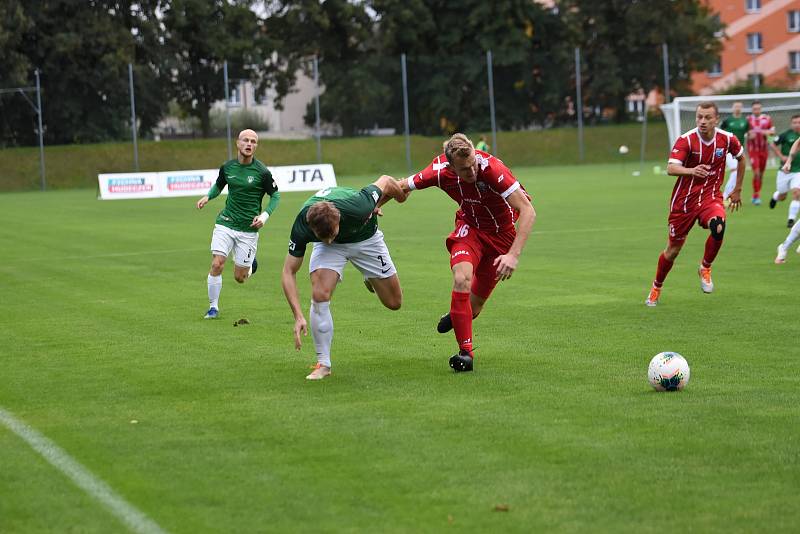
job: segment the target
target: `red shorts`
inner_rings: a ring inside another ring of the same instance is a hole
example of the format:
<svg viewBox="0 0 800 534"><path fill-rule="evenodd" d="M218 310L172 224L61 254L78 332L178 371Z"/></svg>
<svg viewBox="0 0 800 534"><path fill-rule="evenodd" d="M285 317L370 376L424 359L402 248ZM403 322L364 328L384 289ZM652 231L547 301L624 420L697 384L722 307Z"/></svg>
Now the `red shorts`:
<svg viewBox="0 0 800 534"><path fill-rule="evenodd" d="M768 156L767 151L751 151L748 155L750 160L751 168L755 171L763 173L765 169Z"/></svg>
<svg viewBox="0 0 800 534"><path fill-rule="evenodd" d="M681 242L685 241L687 235L696 222L703 228L708 228L708 224L711 219L715 217L720 217L724 220L726 215L724 205L720 202L710 202L705 205L692 209L685 213L681 211L671 212L668 219L669 229L669 242Z"/></svg>
<svg viewBox="0 0 800 534"><path fill-rule="evenodd" d="M497 234L484 232L471 226L457 217L455 229L446 239L446 246L451 255L450 259L451 269L454 265L466 261L473 264L473 278L471 292L485 299L489 297L497 283L497 273L494 262L497 257L507 253L515 237L515 232L506 232Z"/></svg>

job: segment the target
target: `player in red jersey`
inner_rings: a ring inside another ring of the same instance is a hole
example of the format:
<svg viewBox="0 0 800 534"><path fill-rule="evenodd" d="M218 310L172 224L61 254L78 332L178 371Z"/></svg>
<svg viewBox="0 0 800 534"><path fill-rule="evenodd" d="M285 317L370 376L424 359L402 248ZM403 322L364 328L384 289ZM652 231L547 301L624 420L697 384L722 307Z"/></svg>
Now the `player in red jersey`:
<svg viewBox="0 0 800 534"><path fill-rule="evenodd" d="M510 279L515 269L535 219L535 212L528 194L509 169L496 157L475 149L471 141L463 134L454 134L444 145L444 153L436 157L426 169L400 182L404 191L409 192L434 186L439 187L460 205L455 218L455 228L446 241L454 283L451 298L450 312L442 317L437 328L442 333L454 329L460 351L449 359L449 364L456 372L471 371L473 367L473 345L472 322L482 309L498 281Z"/></svg>
<svg viewBox="0 0 800 534"><path fill-rule="evenodd" d="M770 116L762 113L762 104L758 101L754 101L752 105L752 114L747 117L748 122L750 127L747 136L747 150L753 172L753 176L752 180L753 190L752 203L755 205L761 205L760 192L761 188L768 155L768 149L767 136L774 135L775 129Z"/></svg>
<svg viewBox="0 0 800 534"><path fill-rule="evenodd" d="M718 107L712 102L701 102L696 109L696 128L685 133L676 141L670 155L667 170L669 175L678 177L672 193L668 222L669 234L667 247L658 258L656 276L649 294L645 302L646 306L657 306L663 283L682 247L689 232L697 221L701 227L709 229L710 234L706 241L702 262L698 270L702 292L709 293L713 291L713 282L711 278L711 265L722 245L726 223L726 214L720 189L726 166L726 154L730 153L738 162L736 183L729 197L731 210L738 210L741 205L741 191L745 168L743 149L740 142L733 134L716 128L719 117Z"/></svg>

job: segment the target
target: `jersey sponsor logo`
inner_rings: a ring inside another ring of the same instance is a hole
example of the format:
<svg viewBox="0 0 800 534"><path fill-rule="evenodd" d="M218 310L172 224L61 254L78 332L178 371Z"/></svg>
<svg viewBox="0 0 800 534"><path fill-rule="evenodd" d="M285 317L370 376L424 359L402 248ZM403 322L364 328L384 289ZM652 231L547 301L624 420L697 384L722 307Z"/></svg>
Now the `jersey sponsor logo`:
<svg viewBox="0 0 800 534"><path fill-rule="evenodd" d="M457 257L461 255L464 255L468 256L470 255L468 251L464 250L458 250L451 256L454 260Z"/></svg>
<svg viewBox="0 0 800 534"><path fill-rule="evenodd" d="M498 178L497 182L500 183L502 183L504 179L504 175L502 173Z"/></svg>
<svg viewBox="0 0 800 534"><path fill-rule="evenodd" d="M296 246L296 244L292 241L290 239L288 246L289 250L291 251L295 250Z"/></svg>
<svg viewBox="0 0 800 534"><path fill-rule="evenodd" d="M377 204L379 197L377 192L373 191L371 194L371 195L373 199Z"/></svg>

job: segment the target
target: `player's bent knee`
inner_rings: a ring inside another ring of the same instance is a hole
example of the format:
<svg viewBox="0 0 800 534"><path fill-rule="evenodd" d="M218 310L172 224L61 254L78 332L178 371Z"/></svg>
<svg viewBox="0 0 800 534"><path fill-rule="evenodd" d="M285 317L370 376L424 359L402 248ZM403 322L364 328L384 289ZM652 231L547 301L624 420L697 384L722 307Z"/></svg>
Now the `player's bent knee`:
<svg viewBox="0 0 800 534"><path fill-rule="evenodd" d="M331 299L332 292L323 288L313 288L312 293L312 299L316 302L329 302Z"/></svg>
<svg viewBox="0 0 800 534"><path fill-rule="evenodd" d="M724 236L725 229L726 223L722 217L716 216L711 219L708 224L711 235L712 238L716 240L722 240Z"/></svg>

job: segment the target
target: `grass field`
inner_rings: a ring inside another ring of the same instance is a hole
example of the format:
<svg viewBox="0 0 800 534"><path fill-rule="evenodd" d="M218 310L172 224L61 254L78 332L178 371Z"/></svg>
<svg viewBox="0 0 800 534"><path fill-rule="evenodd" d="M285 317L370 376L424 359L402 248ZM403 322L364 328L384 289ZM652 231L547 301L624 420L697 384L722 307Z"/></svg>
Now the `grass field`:
<svg viewBox="0 0 800 534"><path fill-rule="evenodd" d="M133 148L130 142L100 144L45 146L46 178L49 189L96 188L98 172L133 172ZM383 137L322 138L322 158L324 162L333 164L338 175L352 175L408 172L404 138L400 136ZM578 162L577 128L564 127L538 131L498 132L498 143L501 156L510 166L559 165ZM221 156L227 153L225 139L198 139L181 141L139 142L140 170L145 171L161 171L218 168ZM631 124L590 127L585 128L585 163L615 163L622 160L638 161L640 157L641 125ZM40 188L39 152L37 146L0 150L0 191L35 190ZM279 140L263 139L257 156L272 165L291 165L317 162L316 144L314 140ZM430 163L431 155L441 150L442 137L410 136L413 166L422 168ZM647 129L646 159L661 158L668 148L665 121L652 119ZM621 144L629 145L631 152L623 158L617 153Z"/></svg>
<svg viewBox="0 0 800 534"><path fill-rule="evenodd" d="M242 287L226 271L219 321L204 321L208 243L218 201L199 213L191 198L100 202L92 190L3 194L0 203L7 222L0 230L3 339L0 405L46 436L166 530L174 532L662 532L796 532L800 519L800 377L795 323L800 256L792 252L787 265L773 265L776 244L785 237L785 203L774 211L749 206L731 218L724 246L714 267L715 293L701 294L696 271L706 234L695 229L669 277L657 309L642 305L666 236L666 209L673 179L663 176L632 177L629 169L608 165L516 169L533 198L539 218L514 278L498 287L475 326L476 372L455 376L446 364L455 347L451 336L435 334L435 322L448 307L451 283L443 238L451 229L454 204L439 191L416 192L405 206L388 205L381 223L405 289L404 307L395 313L381 307L350 266L334 297L334 376L318 384L303 379L314 359L310 337L298 355L292 348L292 319L278 283L291 222L306 194L287 194L260 238L260 271ZM117 519L0 424L0 532L109 532L125 530ZM646 366L653 355L666 349L682 353L692 366L692 380L683 393L655 394L646 381ZM343 178L343 185L362 185L370 177ZM301 299L311 298L306 276L301 276ZM238 318L248 318L251 325L232 327Z"/></svg>

